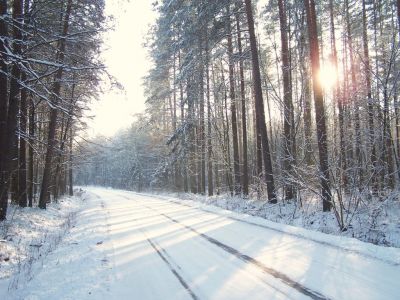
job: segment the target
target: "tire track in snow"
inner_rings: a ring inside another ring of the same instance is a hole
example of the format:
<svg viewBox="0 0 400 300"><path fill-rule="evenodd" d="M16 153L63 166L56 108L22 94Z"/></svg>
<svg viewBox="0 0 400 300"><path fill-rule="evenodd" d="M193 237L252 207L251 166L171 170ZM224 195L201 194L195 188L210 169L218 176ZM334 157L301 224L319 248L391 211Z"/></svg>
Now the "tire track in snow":
<svg viewBox="0 0 400 300"><path fill-rule="evenodd" d="M285 234L297 238L314 242L319 244L325 246L332 248L341 250L352 254L356 254L365 257L365 258L380 261L393 266L400 266L400 264L390 260L374 256L367 253L363 253L363 252L342 247L331 243L326 241L323 241L309 237L303 236L300 234L289 232L275 228L265 225L252 222L231 216L226 215L216 212L200 207L196 207L176 201L168 199L164 201L186 207L192 210L198 210L217 215L232 220L244 223L250 225L270 230L276 232ZM164 199L156 195L157 198L163 201ZM250 216L262 218L261 216L256 216L252 215ZM216 207L223 209L225 209L217 206ZM127 196L126 199L130 199ZM268 221L268 219L264 219Z"/></svg>
<svg viewBox="0 0 400 300"><path fill-rule="evenodd" d="M227 245L205 234L198 231L192 227L182 223L179 221L153 208L146 205L142 205L152 211L156 212L165 218L191 231L197 235L203 238L209 242L220 248L246 263L249 263L255 266L264 272L269 274L274 277L280 280L285 284L290 287L307 296L315 300L329 300L329 298L293 280L283 273L280 272L263 264L263 263L258 260L251 257L243 253L238 250ZM172 267L167 261L165 257L153 246L152 242L149 241L153 247L161 257L168 265ZM118 196L122 197L128 200L133 200L125 195L118 194ZM244 221L243 222L253 225L257 225L257 224ZM241 221L239 218L235 221ZM197 209L192 207L191 207L193 209ZM217 215L221 215L216 213L215 213ZM182 204L180 205L187 206ZM174 203L176 202L170 201Z"/></svg>
<svg viewBox="0 0 400 300"><path fill-rule="evenodd" d="M357 251L341 247L325 241L322 241L308 237L303 236L299 234L284 231L277 228L269 227L271 226L256 223L223 214L200 207L194 207L190 205L169 199L165 199L161 196L157 195L153 195L141 194L145 196L157 198L162 201L166 201L177 205L189 208L189 210L197 211L197 210L223 217L225 218L261 228L295 237L300 239L307 240L326 246L336 249L339 249L350 253L354 253L365 257L371 259L382 261L388 264L396 266L400 265L400 264L370 255ZM119 194L117 195L129 200L135 200L123 194ZM261 216L254 216L252 215L250 216L262 218ZM220 207L216 206L218 208L225 209ZM268 221L268 219L263 219Z"/></svg>
<svg viewBox="0 0 400 300"><path fill-rule="evenodd" d="M293 280L286 275L276 270L265 265L260 261L249 256L205 234L198 231L192 227L182 223L179 221L163 213L158 210L147 205L143 205L140 205L179 225L189 230L214 245L234 256L245 263L249 263L266 273L281 281L288 286L296 290L302 294L316 300L329 300L329 298ZM162 252L167 252L161 246L157 246L154 241L151 241L147 236L143 229L141 229L146 238L155 251L156 251L163 261L167 264L171 271L178 279L185 288L194 299L199 299L190 289L189 285L184 280L175 269L170 261L166 258ZM125 196L127 195L117 194L119 196L128 200L136 200ZM253 223L248 222L249 224L258 225ZM180 204L183 206L188 206L184 204ZM167 201L174 203L173 201ZM237 221L241 221L239 218ZM195 209L197 208L189 207ZM217 215L221 214L215 213Z"/></svg>
<svg viewBox="0 0 400 300"><path fill-rule="evenodd" d="M191 289L189 285L184 279L178 272L173 265L173 264L175 264L166 257L170 257L164 248L163 248L154 241L149 238L146 233L143 229L139 229L143 234L148 242L156 252L159 256L165 263L168 267L169 269L174 275L185 289L190 295L193 300L199 300L199 299L196 295ZM180 268L177 264L177 268L180 269Z"/></svg>
<svg viewBox="0 0 400 300"><path fill-rule="evenodd" d="M286 275L280 272L265 265L259 261L213 238L205 234L198 231L190 226L184 224L175 219L164 214L160 212L160 215L179 225L184 227L189 230L193 232L220 248L233 255L239 259L247 263L250 263L265 272L280 280L288 286L309 297L315 300L328 300L329 298L291 279ZM146 207L153 210L152 208L145 206Z"/></svg>
<svg viewBox="0 0 400 300"><path fill-rule="evenodd" d="M160 257L167 265L171 271L190 295L193 298L191 299L197 300L199 299L193 292L190 288L189 286L183 278L176 270L172 265L162 253L161 251L165 252L165 250L161 248L160 250L158 247L151 239L147 238L146 237L147 240Z"/></svg>
<svg viewBox="0 0 400 300"><path fill-rule="evenodd" d="M146 237L146 235L143 228L140 228L140 232L141 230L151 245L151 243L152 242L157 246L159 247L161 251L160 251L159 255L165 255L167 260L169 259L171 263L171 264L175 264L177 269L182 270L182 268L178 265L179 264L173 263L173 259L164 248L163 248L153 240L151 241ZM268 282L263 280L262 282L270 287L277 292L284 295L286 298L287 299L291 299L291 297L286 293ZM143 206L152 211L156 211L155 210L146 206ZM155 216L162 216L158 211ZM155 249L156 251L158 250L156 249Z"/></svg>

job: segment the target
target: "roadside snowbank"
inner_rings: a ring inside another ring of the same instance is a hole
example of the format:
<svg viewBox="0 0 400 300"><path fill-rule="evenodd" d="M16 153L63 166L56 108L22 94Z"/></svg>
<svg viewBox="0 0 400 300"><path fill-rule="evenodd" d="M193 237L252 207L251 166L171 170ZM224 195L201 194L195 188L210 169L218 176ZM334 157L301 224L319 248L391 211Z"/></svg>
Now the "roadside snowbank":
<svg viewBox="0 0 400 300"><path fill-rule="evenodd" d="M65 234L73 225L75 221L75 215L82 205L85 195L78 191L77 195L73 197L63 197L56 203L52 203L48 205L46 210L36 208L21 208L12 204L9 207L6 221L0 223L0 298L5 299L1 295L8 290L16 289L20 285L21 281L28 281L32 279L37 261L43 261L45 257L55 249L62 239Z"/></svg>

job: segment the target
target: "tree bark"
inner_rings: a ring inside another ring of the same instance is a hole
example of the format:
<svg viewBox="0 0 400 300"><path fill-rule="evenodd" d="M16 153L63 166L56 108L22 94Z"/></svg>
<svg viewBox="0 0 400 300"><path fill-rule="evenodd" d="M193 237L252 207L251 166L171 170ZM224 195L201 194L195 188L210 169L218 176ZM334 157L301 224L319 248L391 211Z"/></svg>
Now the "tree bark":
<svg viewBox="0 0 400 300"><path fill-rule="evenodd" d="M399 38L400 36L400 0L397 0L397 12L398 24Z"/></svg>
<svg viewBox="0 0 400 300"><path fill-rule="evenodd" d="M0 221L6 219L8 204L8 192L7 187L8 175L6 171L6 167L7 129L7 122L8 100L7 93L8 81L7 76L8 72L7 61L8 60L5 54L5 44L8 33L6 18L7 14L7 0L0 0L0 36L4 37L4 39L0 39L0 110Z"/></svg>
<svg viewBox="0 0 400 300"><path fill-rule="evenodd" d="M345 0L345 5L346 15L345 13L346 20L347 38L349 47L350 67L352 92L352 96L354 111L354 119L355 127L354 125L355 137L355 154L354 161L356 168L356 172L353 176L358 179L358 184L361 185L363 181L364 174L363 173L363 166L361 152L360 114L359 109L359 101L357 95L357 91L358 85L355 67L353 41L351 33L350 10L348 0Z"/></svg>
<svg viewBox="0 0 400 300"><path fill-rule="evenodd" d="M347 186L347 174L346 176L347 168L347 163L344 132L344 115L343 98L340 94L340 90L338 72L338 62L336 42L335 28L334 17L334 11L333 0L329 0L330 18L331 42L332 61L336 71L336 75L334 89L334 97L338 105L339 132L339 141L340 147L339 151L340 153L340 172L341 180L344 186Z"/></svg>
<svg viewBox="0 0 400 300"><path fill-rule="evenodd" d="M183 160L181 164L181 170L183 178L183 188L186 193L189 191L188 168L187 169L188 156L187 158L188 147L187 143L188 137L190 130L185 129L184 133L181 139L181 140L183 147ZM185 107L184 98L184 91L182 82L181 80L179 84L180 98L180 116L181 126L184 126L185 118L185 114L184 105ZM179 69L181 66L181 53L179 49L178 56L178 61Z"/></svg>
<svg viewBox="0 0 400 300"><path fill-rule="evenodd" d="M28 203L29 207L33 207L34 189L34 149L33 149L35 130L35 106L34 101L31 97L30 101L29 120L29 138L30 142L28 146L28 155L29 159L28 174Z"/></svg>
<svg viewBox="0 0 400 300"><path fill-rule="evenodd" d="M68 175L69 181L68 179L69 185L69 196L73 196L73 131L72 126L74 124L71 124L69 132L69 162Z"/></svg>
<svg viewBox="0 0 400 300"><path fill-rule="evenodd" d="M311 165L313 161L312 156L312 129L311 106L310 73L308 64L307 55L310 55L306 52L307 50L306 39L304 19L304 11L303 13L301 25L301 31L300 44L302 57L300 57L300 62L302 77L302 86L303 90L302 95L303 115L304 141L304 158L307 165Z"/></svg>
<svg viewBox="0 0 400 300"><path fill-rule="evenodd" d="M237 117L236 102L235 83L234 72L233 49L232 41L231 24L230 14L230 11L231 10L227 9L227 13L228 17L227 22L227 37L228 47L229 69L229 89L230 99L231 121L232 137L233 155L234 177L234 192L237 196L241 191L241 186L240 165L239 158L238 135Z"/></svg>
<svg viewBox="0 0 400 300"><path fill-rule="evenodd" d="M249 32L252 60L253 78L254 82L255 104L256 117L258 125L260 129L264 162L265 175L266 179L268 199L270 203L275 203L277 202L272 164L269 142L265 120L265 116L261 83L261 79L257 45L254 26L254 21L251 0L245 0L247 21L248 21Z"/></svg>
<svg viewBox="0 0 400 300"><path fill-rule="evenodd" d="M203 49L203 42L201 37L199 40L200 56L199 85L199 90L200 96L199 94L200 104L200 120L199 133L200 167L199 172L200 170L200 181L199 179L200 187L199 192L204 195L205 194L206 172L206 152L205 129L205 112L204 89L204 63L203 54L204 56Z"/></svg>
<svg viewBox="0 0 400 300"><path fill-rule="evenodd" d="M314 0L304 0L304 4L306 9L310 50L310 59L312 67L313 87L314 97L315 113L317 132L317 138L319 153L319 161L321 190L323 209L323 211L330 211L331 207L331 199L332 197L330 187L330 178L328 160L327 138L325 114L323 94L322 86L318 79L318 75L320 70L319 51L315 5Z"/></svg>
<svg viewBox="0 0 400 300"><path fill-rule="evenodd" d="M284 184L285 199L288 200L293 199L294 195L294 187L290 177L293 172L294 156L292 152L293 148L293 134L292 113L292 90L290 81L291 73L289 59L289 51L287 33L287 23L286 10L284 0L278 0L279 14L280 23L281 45L282 72L283 76L283 85L284 121L284 141L283 145L284 149L284 153L283 162L285 171L284 176L289 182L285 181Z"/></svg>
<svg viewBox="0 0 400 300"><path fill-rule="evenodd" d="M372 164L374 173L377 167L377 160L375 144L374 139L375 139L374 120L374 112L372 95L371 80L371 71L369 54L368 41L368 34L366 8L365 0L362 0L363 37L364 62L365 66L366 85L367 97L368 122L369 128L369 144L371 152L371 157L370 157Z"/></svg>
<svg viewBox="0 0 400 300"><path fill-rule="evenodd" d="M19 202L19 206L23 207L27 207L27 172L26 149L26 137L25 137L27 129L27 117L28 113L27 106L27 92L25 88L22 88L21 92L20 111L20 123L19 121L20 126L19 130L20 132L19 147L19 181L18 194L17 198ZM22 74L22 81L25 81L26 77L25 74Z"/></svg>
<svg viewBox="0 0 400 300"><path fill-rule="evenodd" d="M16 167L18 167L18 146L17 129L18 121L17 119L20 100L20 90L21 70L18 62L14 62L11 68L10 90L9 95L7 119L7 136L5 145L6 147L5 161L4 165L5 169L5 180L4 193L8 194L8 188L9 180L13 178L12 182L14 187L13 192L17 192L18 177L16 173ZM14 39L13 50L15 55L20 55L22 47L21 43L22 39L22 33L20 29L20 24L22 23L23 13L23 0L13 0L13 35Z"/></svg>
<svg viewBox="0 0 400 300"><path fill-rule="evenodd" d="M242 173L242 191L243 195L247 196L249 192L248 164L248 150L247 139L248 141L247 134L247 118L245 86L244 72L243 59L241 31L240 22L239 16L240 16L238 11L241 7L237 7L237 11L235 15L236 19L237 38L238 52L240 57L239 64L240 88L241 101L242 119L242 138L243 150L242 155L243 159L242 160L243 164Z"/></svg>
<svg viewBox="0 0 400 300"><path fill-rule="evenodd" d="M213 175L212 152L212 122L211 117L212 119L212 114L210 96L210 86L209 63L209 52L208 45L207 43L206 52L206 80L207 114L207 171L208 169L207 178L207 182L208 196L213 196L214 191L213 180Z"/></svg>

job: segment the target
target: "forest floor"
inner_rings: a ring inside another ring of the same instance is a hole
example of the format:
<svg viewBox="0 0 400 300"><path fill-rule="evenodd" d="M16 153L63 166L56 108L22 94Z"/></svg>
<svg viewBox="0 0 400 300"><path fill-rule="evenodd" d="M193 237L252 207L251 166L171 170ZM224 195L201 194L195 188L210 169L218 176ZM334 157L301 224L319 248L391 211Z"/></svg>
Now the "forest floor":
<svg viewBox="0 0 400 300"><path fill-rule="evenodd" d="M0 299L231 299L398 299L400 272L400 249L375 245L350 238L335 236L269 221L262 218L226 210L194 201L181 200L175 197L139 194L132 192L100 188L86 188L75 197L65 198L45 211L28 208L9 212L14 216L0 229L2 234L7 232L0 243Z"/></svg>

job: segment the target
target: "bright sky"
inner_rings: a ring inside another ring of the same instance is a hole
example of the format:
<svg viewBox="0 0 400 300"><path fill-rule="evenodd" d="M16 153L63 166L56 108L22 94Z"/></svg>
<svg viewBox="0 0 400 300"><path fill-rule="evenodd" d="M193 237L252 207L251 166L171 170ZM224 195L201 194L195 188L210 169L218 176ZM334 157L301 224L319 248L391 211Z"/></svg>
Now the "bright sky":
<svg viewBox="0 0 400 300"><path fill-rule="evenodd" d="M94 119L88 122L90 128L88 133L92 136L100 134L107 136L111 136L121 129L127 127L132 123L134 114L142 112L145 108L144 104L145 100L143 93L142 79L147 73L151 65L147 57L147 50L143 47L144 39L150 24L155 23L156 13L152 11L152 4L153 0L106 0L106 13L115 17L115 30L110 32L105 35L105 47L107 50L103 53L105 62L108 68L109 73L115 77L124 87L124 91L113 90L101 95L99 101L93 101L91 108L91 115L95 115Z"/></svg>

